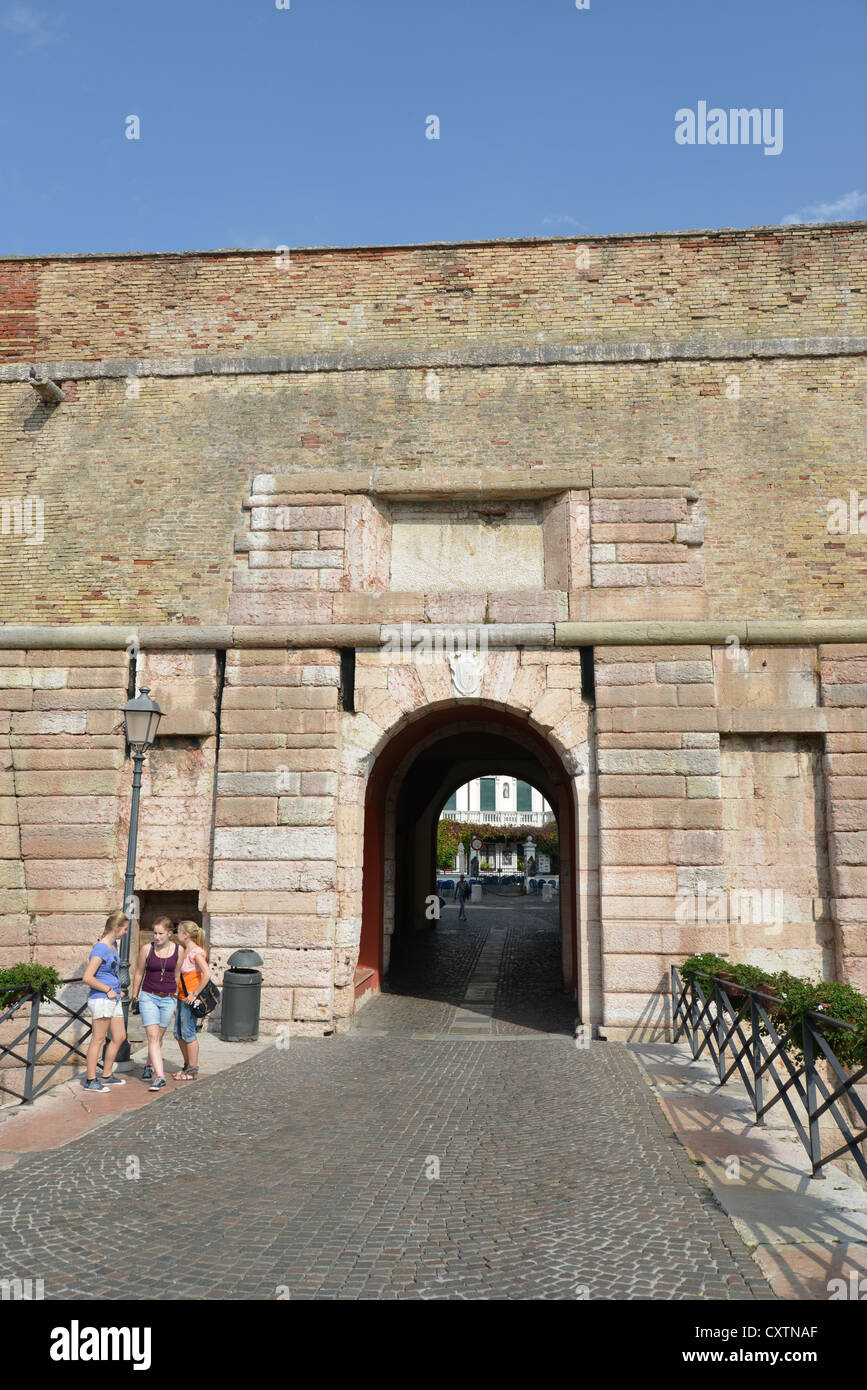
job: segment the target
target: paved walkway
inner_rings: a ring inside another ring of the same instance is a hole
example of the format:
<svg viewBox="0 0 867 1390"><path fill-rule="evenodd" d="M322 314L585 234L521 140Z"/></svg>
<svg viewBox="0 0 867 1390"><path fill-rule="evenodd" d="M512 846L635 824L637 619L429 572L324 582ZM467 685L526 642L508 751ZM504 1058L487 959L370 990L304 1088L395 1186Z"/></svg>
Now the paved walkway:
<svg viewBox="0 0 867 1390"><path fill-rule="evenodd" d="M630 1049L647 1072L672 1127L752 1253L781 1299L827 1301L834 1290L846 1289L850 1299L853 1286L867 1293L867 1188L837 1163L827 1165L824 1176L813 1179L807 1154L781 1104L769 1112L764 1126L754 1125L754 1112L745 1088L736 1077L720 1088L715 1067L706 1055L693 1062L688 1045L669 1046L643 1044Z"/></svg>
<svg viewBox="0 0 867 1390"><path fill-rule="evenodd" d="M321 1040L295 1039L97 1129L53 1152L24 1154L0 1179L0 1277L42 1278L47 1298L170 1298L745 1299L774 1297L763 1276L670 1129L647 1081L625 1047L607 1042L577 1049L558 980L554 914L521 906L472 911L469 927L456 936L447 920L404 956L393 981L418 992L386 995L363 1008L353 1033ZM477 1037L454 1031L458 1014L472 1002L488 1029ZM500 962L494 997L467 998L477 986L489 996L495 958Z"/></svg>
<svg viewBox="0 0 867 1390"><path fill-rule="evenodd" d="M356 1017L355 1030L363 1032L409 1032L418 1037L449 1036L538 1036L547 1034L572 1038L576 1021L576 1005L563 986L558 909L511 896L491 896L482 905L467 905L467 923L459 923L457 906L446 905L438 924L394 946L387 992L369 1002Z"/></svg>
<svg viewBox="0 0 867 1390"><path fill-rule="evenodd" d="M5 1107L0 1114L0 1170L15 1166L26 1153L58 1148L130 1111L159 1103L189 1083L173 1081L173 1075L184 1063L177 1044L169 1035L164 1039L163 1052L168 1084L165 1092L153 1093L139 1080L147 1057L147 1046L142 1041L141 1021L133 1015L131 1022L131 1063L117 1072L128 1083L105 1094L88 1094L83 1091L79 1078L85 1074L82 1067L72 1079L60 1082L41 1094L33 1107ZM257 1043L225 1043L214 1033L204 1030L198 1034L200 1078L212 1076L275 1044L273 1038L262 1037Z"/></svg>

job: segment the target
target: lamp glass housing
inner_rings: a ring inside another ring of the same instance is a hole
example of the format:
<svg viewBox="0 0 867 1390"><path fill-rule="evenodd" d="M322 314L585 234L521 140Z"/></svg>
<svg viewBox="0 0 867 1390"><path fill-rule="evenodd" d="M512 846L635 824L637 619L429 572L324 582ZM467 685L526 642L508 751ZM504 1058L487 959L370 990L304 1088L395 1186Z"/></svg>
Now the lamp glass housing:
<svg viewBox="0 0 867 1390"><path fill-rule="evenodd" d="M145 751L153 744L162 715L160 707L149 698L149 688L143 687L138 696L127 702L123 709L127 742L130 746L138 751Z"/></svg>

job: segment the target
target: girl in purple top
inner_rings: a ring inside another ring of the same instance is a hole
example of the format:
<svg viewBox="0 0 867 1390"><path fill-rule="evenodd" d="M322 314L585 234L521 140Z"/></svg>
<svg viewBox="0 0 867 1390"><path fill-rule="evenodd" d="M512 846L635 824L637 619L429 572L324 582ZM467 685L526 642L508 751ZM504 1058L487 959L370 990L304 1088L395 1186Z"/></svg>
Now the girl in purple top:
<svg viewBox="0 0 867 1390"><path fill-rule="evenodd" d="M125 1084L122 1078L113 1075L112 1070L117 1051L126 1037L121 1000L117 943L129 928L129 919L123 912L114 912L108 916L102 936L91 952L82 980L90 989L88 1003L92 1019L92 1030L86 1058L86 1079L82 1084L87 1091L102 1092L111 1087ZM100 1051L108 1033L111 1037L106 1047L101 1080L97 1078L97 1065Z"/></svg>
<svg viewBox="0 0 867 1390"><path fill-rule="evenodd" d="M151 1081L150 1090L155 1091L163 1089L167 1085L161 1047L164 1032L174 1017L181 962L179 946L172 940L174 928L171 918L162 915L153 922L153 942L142 946L137 960L133 988L133 997L139 997L141 1018L148 1040L148 1061L141 1079Z"/></svg>

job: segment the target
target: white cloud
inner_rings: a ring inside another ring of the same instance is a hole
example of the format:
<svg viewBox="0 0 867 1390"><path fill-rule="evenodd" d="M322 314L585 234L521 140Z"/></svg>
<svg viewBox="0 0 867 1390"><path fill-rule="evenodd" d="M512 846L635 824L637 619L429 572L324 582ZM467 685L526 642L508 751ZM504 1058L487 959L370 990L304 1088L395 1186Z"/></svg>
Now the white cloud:
<svg viewBox="0 0 867 1390"><path fill-rule="evenodd" d="M0 26L35 46L42 46L56 41L62 28L62 21L41 13L31 6L20 2L7 5L0 14Z"/></svg>
<svg viewBox="0 0 867 1390"><path fill-rule="evenodd" d="M558 215L554 216L546 216L542 218L542 225L569 225L580 229L585 230L584 226L576 219L569 215Z"/></svg>
<svg viewBox="0 0 867 1390"><path fill-rule="evenodd" d="M849 220L855 218L862 209L867 208L867 195L856 190L842 196L834 202L813 204L783 218L782 225Z"/></svg>

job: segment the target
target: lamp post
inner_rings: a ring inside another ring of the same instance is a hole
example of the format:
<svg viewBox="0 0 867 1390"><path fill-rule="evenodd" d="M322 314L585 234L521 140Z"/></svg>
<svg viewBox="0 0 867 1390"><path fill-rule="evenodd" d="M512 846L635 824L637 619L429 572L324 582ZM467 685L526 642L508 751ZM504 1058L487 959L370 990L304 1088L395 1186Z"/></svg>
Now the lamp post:
<svg viewBox="0 0 867 1390"><path fill-rule="evenodd" d="M149 698L149 687L142 687L138 695L125 704L123 711L127 743L133 754L134 768L128 848L124 888L123 909L130 919L130 927L120 941L120 980L125 1032L128 1026L129 1008L131 926L134 909L134 885L140 798L144 755L153 744L162 714L158 705ZM128 1063L130 1058L129 1041L125 1039L117 1055L117 1063Z"/></svg>

